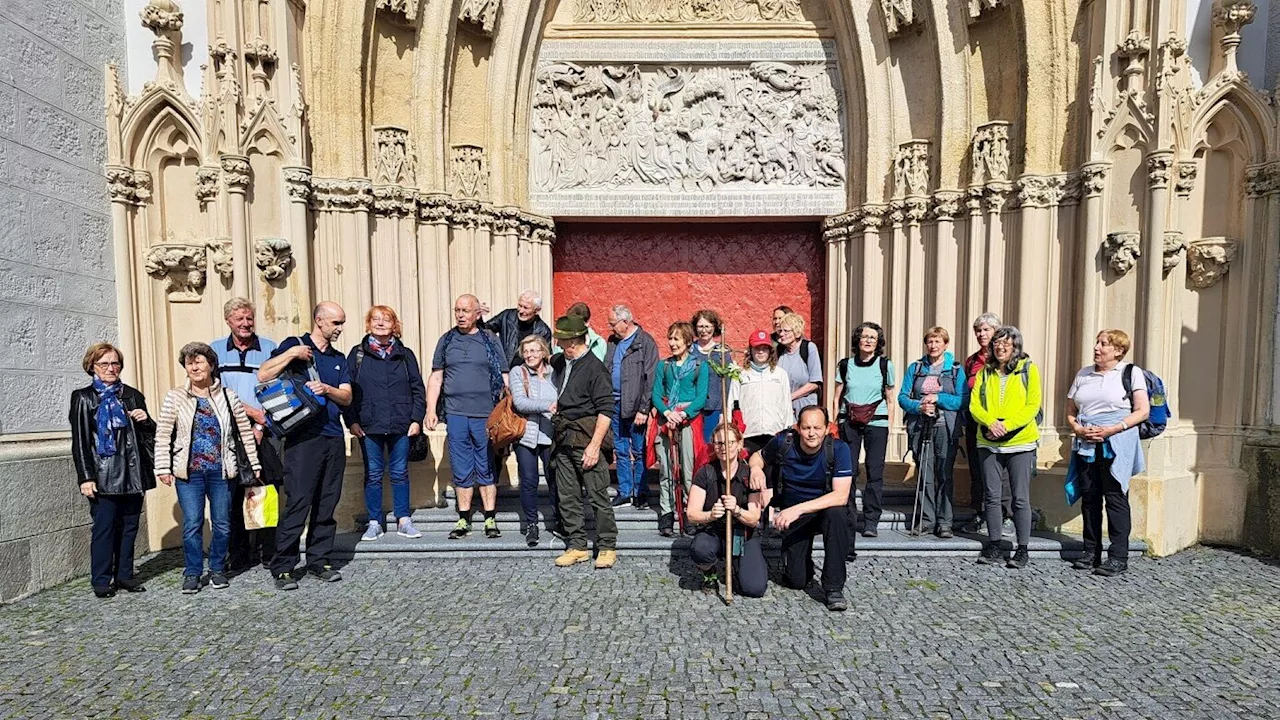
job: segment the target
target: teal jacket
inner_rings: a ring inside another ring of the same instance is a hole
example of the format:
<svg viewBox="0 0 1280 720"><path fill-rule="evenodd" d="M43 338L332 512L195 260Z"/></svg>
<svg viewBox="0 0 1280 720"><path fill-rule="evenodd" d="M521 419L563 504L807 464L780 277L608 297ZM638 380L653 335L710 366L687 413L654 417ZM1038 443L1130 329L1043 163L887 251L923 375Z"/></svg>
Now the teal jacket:
<svg viewBox="0 0 1280 720"><path fill-rule="evenodd" d="M660 416L677 404L688 403L684 411L689 416L699 413L705 405L708 396L709 374L709 366L700 356L690 352L683 366L678 368L672 358L668 358L659 363L656 369L652 396L653 404Z"/></svg>

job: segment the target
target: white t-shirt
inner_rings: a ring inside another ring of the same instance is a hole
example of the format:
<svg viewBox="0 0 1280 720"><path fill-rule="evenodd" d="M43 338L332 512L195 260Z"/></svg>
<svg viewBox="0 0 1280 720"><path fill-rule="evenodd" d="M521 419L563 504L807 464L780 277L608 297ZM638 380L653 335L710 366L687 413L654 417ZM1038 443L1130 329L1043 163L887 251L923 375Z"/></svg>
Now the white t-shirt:
<svg viewBox="0 0 1280 720"><path fill-rule="evenodd" d="M1078 372L1068 392L1068 398L1074 401L1081 415L1092 416L1119 411L1128 414L1131 409L1131 402L1125 396L1121 372L1125 367L1130 370L1133 393L1146 392L1145 377L1142 370L1136 365L1121 362L1113 369L1104 373L1098 372L1094 366L1087 366Z"/></svg>

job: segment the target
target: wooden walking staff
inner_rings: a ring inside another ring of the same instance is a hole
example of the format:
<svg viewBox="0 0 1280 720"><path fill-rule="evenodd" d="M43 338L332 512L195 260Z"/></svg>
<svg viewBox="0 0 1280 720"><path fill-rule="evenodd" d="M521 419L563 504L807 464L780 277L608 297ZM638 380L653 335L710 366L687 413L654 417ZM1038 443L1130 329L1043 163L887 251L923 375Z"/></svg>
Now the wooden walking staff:
<svg viewBox="0 0 1280 720"><path fill-rule="evenodd" d="M712 439L714 443L721 427L727 427L733 416L728 405L728 383L733 379L732 364L732 352L724 341L727 334L727 326L722 324L719 348L721 355L721 364L711 363L711 367L721 378L722 407L720 425L713 429ZM732 584L733 516L731 512L725 512L725 532L726 544L725 563L726 567L725 592L726 604L732 605L733 599ZM732 494L732 478L726 475L724 493L726 495ZM725 432L725 442L727 442L727 432ZM726 466L722 471L728 471Z"/></svg>

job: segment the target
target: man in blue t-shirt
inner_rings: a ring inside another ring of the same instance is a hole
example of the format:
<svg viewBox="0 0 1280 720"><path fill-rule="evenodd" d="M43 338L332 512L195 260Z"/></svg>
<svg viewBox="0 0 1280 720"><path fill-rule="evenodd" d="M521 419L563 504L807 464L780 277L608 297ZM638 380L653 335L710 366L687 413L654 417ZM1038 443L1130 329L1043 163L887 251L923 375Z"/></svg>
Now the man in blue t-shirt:
<svg viewBox="0 0 1280 720"><path fill-rule="evenodd" d="M785 582L795 589L804 589L814 577L813 538L820 533L824 541L824 563L821 580L827 609L844 612L848 606L843 594L846 577L845 559L855 543L847 505L855 472L848 444L827 434L829 423L826 411L822 406L810 406L801 410L796 427L780 433L750 458L751 490L765 490L766 501L777 495L775 506L782 509L773 514L772 525L783 533L781 550Z"/></svg>
<svg viewBox="0 0 1280 720"><path fill-rule="evenodd" d="M346 323L345 313L338 304L326 301L318 304L313 311L313 328L309 334L284 340L258 371L258 381L267 382L286 372L305 377L309 366L314 366L320 379L305 383L311 392L325 401L323 412L297 428L284 440L284 471L285 507L278 523L276 553L270 565L278 590L297 589L295 568L299 559L299 544L303 528L309 524L306 569L325 582L341 581L341 575L329 562L336 532L334 513L340 499L346 456L341 410L352 401L351 376L345 355L333 347Z"/></svg>

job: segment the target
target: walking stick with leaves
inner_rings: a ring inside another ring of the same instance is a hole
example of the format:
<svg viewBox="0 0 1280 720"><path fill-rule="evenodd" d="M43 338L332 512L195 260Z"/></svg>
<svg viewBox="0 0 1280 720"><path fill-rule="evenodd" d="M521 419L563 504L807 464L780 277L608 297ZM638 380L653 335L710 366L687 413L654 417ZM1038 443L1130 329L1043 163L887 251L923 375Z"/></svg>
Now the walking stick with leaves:
<svg viewBox="0 0 1280 720"><path fill-rule="evenodd" d="M741 368L733 363L733 350L724 340L728 329L722 324L721 331L721 341L708 355L708 368L721 378L721 425L728 426L733 418L728 405L728 388L731 381L741 379ZM725 603L731 606L733 601L732 586L733 530L733 513L725 512L725 534L726 542L725 565L726 574L725 587ZM725 476L725 494L731 494L732 478ZM713 428L713 442L720 428ZM714 358L717 351L720 356L720 362L716 362Z"/></svg>

